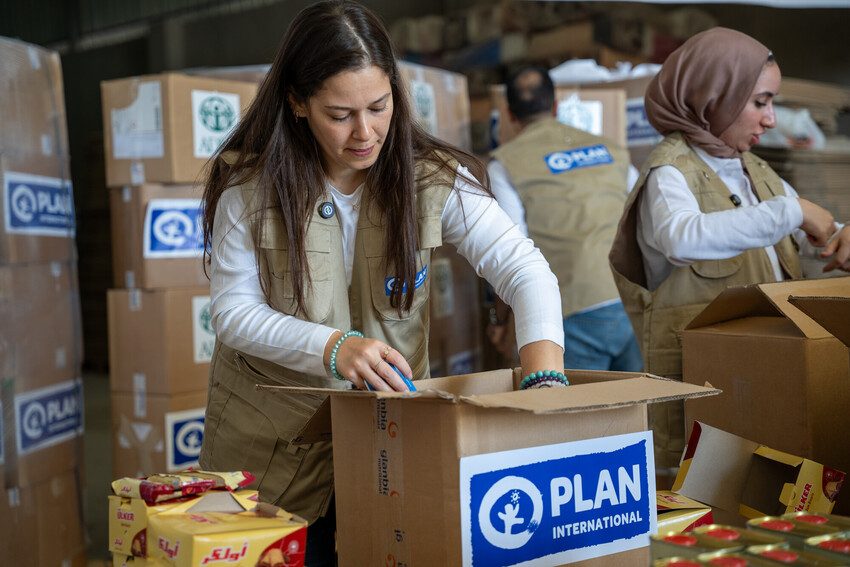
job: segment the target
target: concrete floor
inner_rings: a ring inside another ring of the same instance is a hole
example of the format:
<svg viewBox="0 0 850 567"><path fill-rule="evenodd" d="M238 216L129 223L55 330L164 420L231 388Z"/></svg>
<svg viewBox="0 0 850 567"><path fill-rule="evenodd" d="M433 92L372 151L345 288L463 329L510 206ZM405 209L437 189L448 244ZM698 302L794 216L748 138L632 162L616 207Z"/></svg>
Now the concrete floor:
<svg viewBox="0 0 850 567"><path fill-rule="evenodd" d="M112 461L111 416L108 374L102 373L83 373L85 404L84 474L83 498L84 518L89 541L88 552L89 567L111 564L108 548L108 496L111 492Z"/></svg>

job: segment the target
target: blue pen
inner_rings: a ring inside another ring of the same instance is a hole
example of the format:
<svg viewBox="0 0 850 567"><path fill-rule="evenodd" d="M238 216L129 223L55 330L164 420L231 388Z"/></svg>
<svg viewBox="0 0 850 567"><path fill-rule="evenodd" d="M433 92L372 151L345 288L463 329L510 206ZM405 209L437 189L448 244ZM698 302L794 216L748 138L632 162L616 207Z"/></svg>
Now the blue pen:
<svg viewBox="0 0 850 567"><path fill-rule="evenodd" d="M412 381L405 376L403 374L396 366L390 363L387 363L402 379L404 383L409 389L411 391L418 391ZM366 381L366 386L369 391L374 391L375 389Z"/></svg>

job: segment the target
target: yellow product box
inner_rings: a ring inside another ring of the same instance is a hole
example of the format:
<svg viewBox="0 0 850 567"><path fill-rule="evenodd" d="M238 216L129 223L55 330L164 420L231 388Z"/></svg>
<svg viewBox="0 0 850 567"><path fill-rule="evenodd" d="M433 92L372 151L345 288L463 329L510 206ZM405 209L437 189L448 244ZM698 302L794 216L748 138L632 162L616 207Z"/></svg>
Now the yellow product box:
<svg viewBox="0 0 850 567"><path fill-rule="evenodd" d="M686 532L698 526L713 523L712 507L671 491L664 491L658 490L656 494L657 520L658 529L657 533Z"/></svg>
<svg viewBox="0 0 850 567"><path fill-rule="evenodd" d="M257 565L282 565L303 567L306 544L306 521L276 507L240 498L236 493L216 492L209 493L193 502L185 502L151 518L149 522L149 558L157 565L180 567L223 564L233 567L253 567Z"/></svg>
<svg viewBox="0 0 850 567"><path fill-rule="evenodd" d="M150 518L167 510L173 509L177 512L183 512L195 505L200 504L204 497L190 497L178 500L171 500L149 505L142 499L125 496L109 495L109 551L113 553L115 563L117 555L140 557L147 557L149 550L147 544L147 529ZM256 505L257 494L256 490L242 490L235 493L238 502L244 503L244 507L250 508ZM120 562L115 565L124 565Z"/></svg>
<svg viewBox="0 0 850 567"><path fill-rule="evenodd" d="M112 558L112 563L113 567L155 567L156 563L143 557L139 557L117 553L113 553Z"/></svg>
<svg viewBox="0 0 850 567"><path fill-rule="evenodd" d="M743 524L743 518L756 518L764 516L777 516L793 512L830 513L846 475L840 471L804 458L779 451L697 421L694 425L680 465L680 469L672 491L711 505L716 520L737 525Z"/></svg>

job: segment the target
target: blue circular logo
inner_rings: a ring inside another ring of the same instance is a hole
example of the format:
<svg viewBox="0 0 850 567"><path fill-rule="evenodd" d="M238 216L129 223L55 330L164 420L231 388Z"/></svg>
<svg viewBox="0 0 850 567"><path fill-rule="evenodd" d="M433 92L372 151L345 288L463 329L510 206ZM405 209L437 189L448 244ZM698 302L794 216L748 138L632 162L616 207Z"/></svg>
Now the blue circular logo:
<svg viewBox="0 0 850 567"><path fill-rule="evenodd" d="M319 213L322 218L327 219L331 218L335 212L335 208L333 202L323 202L319 208Z"/></svg>

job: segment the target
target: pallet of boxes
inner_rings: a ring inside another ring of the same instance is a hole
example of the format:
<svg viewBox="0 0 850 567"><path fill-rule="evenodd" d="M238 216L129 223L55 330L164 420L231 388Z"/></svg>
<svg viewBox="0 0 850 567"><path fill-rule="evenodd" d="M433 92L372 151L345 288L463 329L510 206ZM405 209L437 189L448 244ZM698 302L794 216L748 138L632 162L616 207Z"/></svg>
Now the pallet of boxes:
<svg viewBox="0 0 850 567"><path fill-rule="evenodd" d="M113 478L134 477L180 470L197 464L202 440L210 361L215 338L210 319L209 284L202 265L203 245L201 205L204 165L235 126L256 94L256 84L169 73L108 81L101 83L107 182L110 194L114 289L108 291L108 321L113 444Z"/></svg>
<svg viewBox="0 0 850 567"><path fill-rule="evenodd" d="M0 441L0 556L21 565L85 565L85 549L80 492L82 473L83 395L81 376L82 349L73 198L61 66L58 54L26 43L0 38L0 178L2 182L2 229L0 233Z"/></svg>

